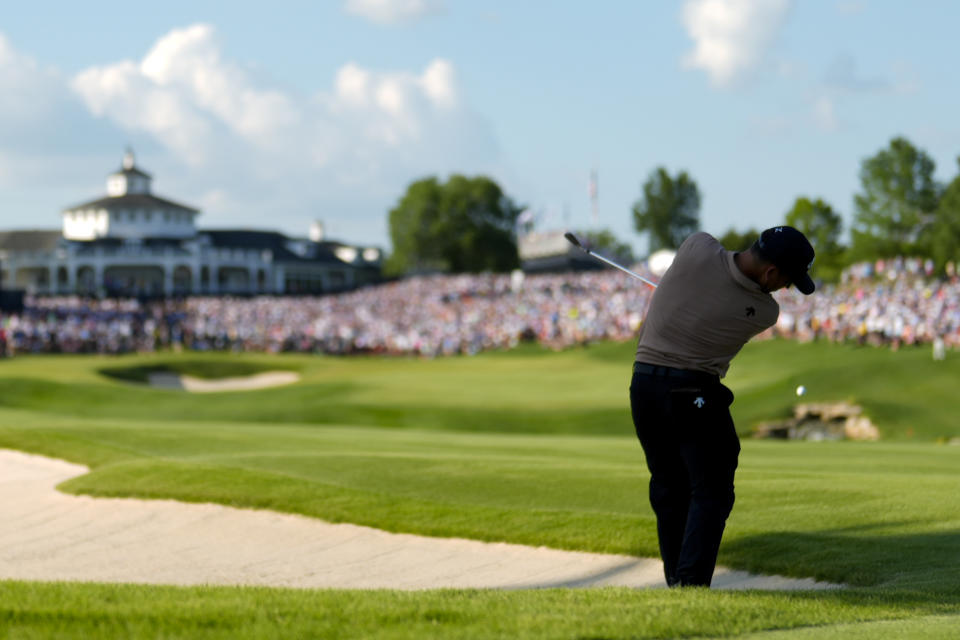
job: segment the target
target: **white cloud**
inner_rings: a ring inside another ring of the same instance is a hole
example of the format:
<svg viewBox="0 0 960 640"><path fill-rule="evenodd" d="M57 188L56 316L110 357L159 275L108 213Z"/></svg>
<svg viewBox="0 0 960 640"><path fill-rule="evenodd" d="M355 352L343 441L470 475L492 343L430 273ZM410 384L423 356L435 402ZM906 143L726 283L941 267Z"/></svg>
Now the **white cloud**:
<svg viewBox="0 0 960 640"><path fill-rule="evenodd" d="M215 215L241 217L266 210L291 215L320 207L319 202L348 202L354 210L365 207L378 222L409 181L430 174L488 169L496 159L496 143L488 124L464 106L453 62L439 58L431 61L419 72L369 69L349 61L336 72L329 87L307 96L269 86L223 55L214 29L206 24L174 30L159 39L140 61L126 60L81 71L69 83L90 113L132 136L143 136L173 152L173 157L147 168L157 175L169 165L180 175L179 184L197 194ZM265 226L278 219L274 213Z"/></svg>
<svg viewBox="0 0 960 640"><path fill-rule="evenodd" d="M457 116L458 90L453 66L448 60L436 59L429 63L420 75L403 72L376 72L362 68L354 63L348 63L338 71L332 95L320 96L328 114L333 115L339 123L350 126L359 135L389 146L395 146L422 139L435 124L449 115Z"/></svg>
<svg viewBox="0 0 960 640"><path fill-rule="evenodd" d="M443 12L445 3L441 0L346 0L345 11L379 24L395 24L413 21L434 14Z"/></svg>
<svg viewBox="0 0 960 640"><path fill-rule="evenodd" d="M335 91L343 104L352 107L366 107L370 92L371 74L366 70L352 63L348 63L338 70L335 82Z"/></svg>
<svg viewBox="0 0 960 640"><path fill-rule="evenodd" d="M62 81L54 70L42 68L34 59L18 52L4 35L0 33L0 108L0 120L8 122L17 122L19 127L26 121L34 121L44 118L49 114L52 104L63 97L56 94L62 93Z"/></svg>
<svg viewBox="0 0 960 640"><path fill-rule="evenodd" d="M94 115L106 117L121 128L128 131L146 132L162 140L165 145L175 150L188 163L195 166L203 164L208 158L206 152L212 137L211 124L199 110L175 90L166 89L152 82L140 72L139 68L133 62L122 62L107 67L93 68L83 71L74 78L71 85Z"/></svg>
<svg viewBox="0 0 960 640"><path fill-rule="evenodd" d="M348 62L336 72L332 92L322 92L311 99L260 86L239 66L223 59L212 28L205 24L172 31L160 39L140 63L125 61L81 71L71 84L94 114L107 117L127 129L149 132L193 164L208 162L208 153L224 136L262 151L273 149L288 153L292 145L346 146L416 144L430 137L427 132L441 118L457 110L458 91L453 63L436 58L419 74L407 72L376 72Z"/></svg>
<svg viewBox="0 0 960 640"><path fill-rule="evenodd" d="M105 136L103 128L92 122L89 113L68 88L66 77L54 68L45 66L29 55L18 51L4 33L0 34L0 153L0 226L29 224L43 226L44 222L26 212L33 203L52 198L51 212L53 222L58 222L57 207L67 203L57 200L63 189L68 192L67 198L83 197L83 185L74 174L77 166L85 165L97 152L96 145L101 144Z"/></svg>
<svg viewBox="0 0 960 640"><path fill-rule="evenodd" d="M454 67L448 60L436 59L426 69L420 81L425 92L438 106L446 108L455 107L457 98L455 87Z"/></svg>
<svg viewBox="0 0 960 640"><path fill-rule="evenodd" d="M694 41L694 49L684 57L683 64L686 68L701 69L707 72L716 87L729 87L757 66L770 47L784 21L790 5L789 0L687 0L683 10L683 23L689 35Z"/></svg>
<svg viewBox="0 0 960 640"><path fill-rule="evenodd" d="M126 61L82 71L72 80L72 86L95 115L107 117L126 129L151 133L175 150L188 162L196 166L208 162L218 129L223 128L255 145L269 147L285 130L298 124L300 116L292 100L277 91L255 87L239 67L222 59L211 26L195 25L184 29L174 30L159 40L140 63Z"/></svg>

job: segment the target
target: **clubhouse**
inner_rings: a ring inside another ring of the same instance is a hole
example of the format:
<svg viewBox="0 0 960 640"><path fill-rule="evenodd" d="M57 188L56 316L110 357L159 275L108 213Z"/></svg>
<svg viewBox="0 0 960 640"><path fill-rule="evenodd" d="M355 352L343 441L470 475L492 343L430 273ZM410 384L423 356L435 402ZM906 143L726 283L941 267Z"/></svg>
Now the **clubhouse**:
<svg viewBox="0 0 960 640"><path fill-rule="evenodd" d="M132 151L126 151L121 168L107 177L106 195L63 209L61 230L17 230L0 232L0 287L23 290L32 295L70 295L151 297L196 295L315 294L344 291L380 280L383 254L379 247L350 245L325 239L321 223L313 222L306 237L290 237L281 232L243 229L197 229L198 209L152 194L150 175L136 166Z"/></svg>

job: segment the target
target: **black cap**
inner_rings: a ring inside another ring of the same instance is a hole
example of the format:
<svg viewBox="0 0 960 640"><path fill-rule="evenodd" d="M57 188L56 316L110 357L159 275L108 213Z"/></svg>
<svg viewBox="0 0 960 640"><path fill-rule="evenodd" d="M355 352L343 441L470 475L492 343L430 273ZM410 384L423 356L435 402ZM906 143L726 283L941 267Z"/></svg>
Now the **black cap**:
<svg viewBox="0 0 960 640"><path fill-rule="evenodd" d="M762 256L777 267L791 279L791 283L804 294L808 295L814 292L815 286L808 273L814 261L815 251L801 231L789 226L778 226L763 231L756 243Z"/></svg>

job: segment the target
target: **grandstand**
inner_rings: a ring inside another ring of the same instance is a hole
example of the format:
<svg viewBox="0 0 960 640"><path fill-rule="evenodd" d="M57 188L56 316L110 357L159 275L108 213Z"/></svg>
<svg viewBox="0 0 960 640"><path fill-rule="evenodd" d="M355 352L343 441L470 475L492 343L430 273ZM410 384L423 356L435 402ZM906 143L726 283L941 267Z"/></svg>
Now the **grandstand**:
<svg viewBox="0 0 960 640"><path fill-rule="evenodd" d="M530 273L557 272L602 269L603 265L585 255L582 251L576 250L564 237L564 231L541 231L528 233L518 237L518 252L523 271Z"/></svg>

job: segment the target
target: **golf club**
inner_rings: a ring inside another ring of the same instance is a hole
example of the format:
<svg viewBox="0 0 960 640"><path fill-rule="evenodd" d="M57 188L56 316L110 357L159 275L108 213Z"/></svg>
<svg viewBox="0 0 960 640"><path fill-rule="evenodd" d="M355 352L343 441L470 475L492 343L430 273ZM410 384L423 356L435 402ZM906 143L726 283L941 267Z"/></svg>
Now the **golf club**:
<svg viewBox="0 0 960 640"><path fill-rule="evenodd" d="M566 232L564 235L569 242L594 258L599 260L630 275L651 287L656 288L657 284L645 278L621 265L598 254L584 247L576 236L570 232Z"/></svg>

